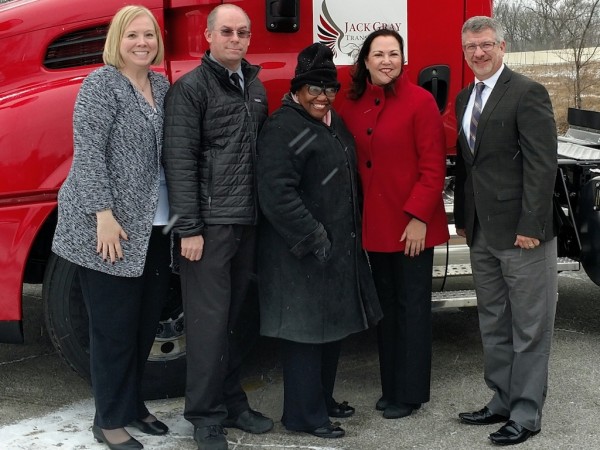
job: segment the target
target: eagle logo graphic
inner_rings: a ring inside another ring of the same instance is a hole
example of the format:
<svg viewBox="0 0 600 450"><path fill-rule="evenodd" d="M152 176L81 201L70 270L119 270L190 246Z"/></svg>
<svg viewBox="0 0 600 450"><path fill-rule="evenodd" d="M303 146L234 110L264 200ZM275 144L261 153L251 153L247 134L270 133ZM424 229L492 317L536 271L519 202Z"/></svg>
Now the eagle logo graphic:
<svg viewBox="0 0 600 450"><path fill-rule="evenodd" d="M333 19L327 7L326 0L323 0L321 8L321 13L319 17L319 22L317 26L317 34L319 41L323 44L328 46L332 51L336 58L340 52L353 58L357 55L360 49L359 45L348 43L342 46L345 34Z"/></svg>

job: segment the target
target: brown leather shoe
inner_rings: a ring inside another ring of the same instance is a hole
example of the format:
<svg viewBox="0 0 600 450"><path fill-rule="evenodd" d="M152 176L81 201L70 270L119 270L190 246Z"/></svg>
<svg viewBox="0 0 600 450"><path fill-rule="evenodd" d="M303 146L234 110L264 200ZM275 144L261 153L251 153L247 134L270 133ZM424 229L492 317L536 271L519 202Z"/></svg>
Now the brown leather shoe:
<svg viewBox="0 0 600 450"><path fill-rule="evenodd" d="M494 414L485 406L484 408L478 411L470 413L460 413L459 416L460 420L464 423L474 425L485 425L504 422L508 421L510 417L503 416L498 414Z"/></svg>

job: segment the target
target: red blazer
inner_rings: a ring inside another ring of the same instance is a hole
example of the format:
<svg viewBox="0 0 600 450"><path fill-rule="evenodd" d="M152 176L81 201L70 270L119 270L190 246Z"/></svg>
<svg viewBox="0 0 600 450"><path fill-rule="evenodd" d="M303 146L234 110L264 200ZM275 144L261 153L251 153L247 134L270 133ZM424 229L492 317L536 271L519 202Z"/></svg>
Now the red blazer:
<svg viewBox="0 0 600 450"><path fill-rule="evenodd" d="M395 93L389 92L385 94L383 88L369 84L363 96L355 101L346 101L341 112L344 121L356 140L358 168L363 190L363 246L367 251L384 252L399 252L404 250L405 242L400 239L410 219L416 217L427 224L426 243L427 248L446 242L449 238L448 228L442 195L446 170L446 153L443 123L433 96L426 90L409 82L406 75L402 75L395 83Z"/></svg>

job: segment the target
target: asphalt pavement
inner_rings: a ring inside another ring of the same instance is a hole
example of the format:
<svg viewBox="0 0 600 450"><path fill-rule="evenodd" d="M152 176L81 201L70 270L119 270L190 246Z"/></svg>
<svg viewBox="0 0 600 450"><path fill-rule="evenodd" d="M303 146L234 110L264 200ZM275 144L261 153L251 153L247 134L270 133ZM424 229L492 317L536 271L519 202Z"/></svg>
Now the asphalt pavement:
<svg viewBox="0 0 600 450"><path fill-rule="evenodd" d="M263 435L250 435L231 428L227 436L231 449L328 449L476 449L495 448L486 437L500 425L472 426L461 424L456 416L459 412L477 410L487 402L491 395L482 378L482 353L475 308L441 311L434 314L434 344L431 401L407 419L385 420L373 407L380 395L376 338L372 331L350 337L344 344L337 380L335 396L338 401L346 400L358 410L352 418L339 420L347 434L343 439L325 440L305 434L286 431L279 422L282 404L282 380L275 342L261 337L245 365L244 382L252 407L273 418L276 422L274 430ZM82 450L107 448L92 439L93 402L88 385L63 362L52 347L44 328L40 286L26 285L24 299L26 343L22 345L0 345L0 450L36 449ZM551 359L549 392L544 412L542 432L517 447L521 449L600 449L600 359L600 289L581 272L572 272L559 275L559 303ZM144 436L134 430L132 434L142 441L146 449L193 450L197 448L191 437L192 427L182 417L183 399L177 398L148 402L149 409L172 428L170 433L162 437ZM469 281L457 279L448 286L462 288Z"/></svg>

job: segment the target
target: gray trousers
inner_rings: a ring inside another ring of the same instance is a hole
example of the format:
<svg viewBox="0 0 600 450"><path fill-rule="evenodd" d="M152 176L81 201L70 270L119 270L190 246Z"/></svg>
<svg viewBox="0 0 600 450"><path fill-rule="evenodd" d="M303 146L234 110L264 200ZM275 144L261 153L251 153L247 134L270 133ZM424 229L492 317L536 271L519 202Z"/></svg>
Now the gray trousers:
<svg viewBox="0 0 600 450"><path fill-rule="evenodd" d="M480 328L483 345L485 382L495 393L487 406L492 413L504 415L531 431L538 431L541 427L542 410L547 393L548 367L557 300L557 251L556 238L530 250L519 249L497 250L488 246L484 235L477 226L471 249L471 260L477 298Z"/></svg>

